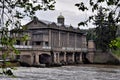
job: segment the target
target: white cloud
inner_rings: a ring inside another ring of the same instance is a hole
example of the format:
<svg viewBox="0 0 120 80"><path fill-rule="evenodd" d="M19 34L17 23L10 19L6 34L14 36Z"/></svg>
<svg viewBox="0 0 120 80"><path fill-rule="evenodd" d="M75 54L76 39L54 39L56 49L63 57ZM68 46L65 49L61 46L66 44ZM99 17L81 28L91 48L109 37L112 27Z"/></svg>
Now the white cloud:
<svg viewBox="0 0 120 80"><path fill-rule="evenodd" d="M78 27L78 23L87 19L88 19L89 16L93 14L92 11L88 10L90 11L83 12L79 10L78 9L75 5L75 4L81 2L79 1L83 1L85 5L86 5L90 8L89 4L89 0L56 0L55 9L54 11L48 11L50 10L46 11L37 11L36 15L39 19L44 20L50 21L53 22L57 22L57 18L60 14L61 12L62 14L65 18L65 24L70 25L70 24L74 27ZM90 24L89 22L88 27L85 27L81 26L80 28L84 29L83 28L95 27L91 22ZM28 20L27 19L21 22L25 24L29 19L30 22L29 18ZM106 6L105 3L101 3L103 4L99 4L102 6ZM120 11L120 8L118 8L117 11ZM97 13L97 12L98 11L94 12ZM95 1L97 0L93 0Z"/></svg>
<svg viewBox="0 0 120 80"><path fill-rule="evenodd" d="M70 25L70 24L74 27L78 27L78 23L87 19L90 14L93 14L90 12L85 12L85 13L81 11L79 11L77 7L76 8L75 4L80 2L80 0L56 0L55 9L54 11L48 11L50 10L46 11L37 11L36 15L39 19L44 20L50 21L53 22L57 22L57 18L60 14L61 12L62 14L65 18L65 24ZM89 4L87 2L89 1L87 0L82 0L86 3L84 4ZM21 21L24 23L27 21L28 22L26 19L25 21ZM83 28L87 28L85 27L80 27Z"/></svg>

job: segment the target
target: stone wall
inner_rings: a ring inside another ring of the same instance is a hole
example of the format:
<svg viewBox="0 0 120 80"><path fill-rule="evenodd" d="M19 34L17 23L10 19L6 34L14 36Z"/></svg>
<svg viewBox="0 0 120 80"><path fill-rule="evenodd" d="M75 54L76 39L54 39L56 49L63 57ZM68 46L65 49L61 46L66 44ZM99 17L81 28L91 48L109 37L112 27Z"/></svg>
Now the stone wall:
<svg viewBox="0 0 120 80"><path fill-rule="evenodd" d="M95 49L95 45L93 40L89 40L88 43L88 55L87 53L86 57L89 61L91 63L106 64L120 64L120 60L116 58L113 54L114 53L109 52L111 51L107 52L103 52L99 50L99 51Z"/></svg>
<svg viewBox="0 0 120 80"><path fill-rule="evenodd" d="M115 57L111 52L104 52L100 51L96 51L93 53L89 52L86 57L87 57L90 62L94 64L120 64L120 60Z"/></svg>
<svg viewBox="0 0 120 80"><path fill-rule="evenodd" d="M29 65L30 65L34 64L32 62L33 60L31 55L21 55L20 57L20 61L21 63L25 63Z"/></svg>
<svg viewBox="0 0 120 80"><path fill-rule="evenodd" d="M96 51L94 55L93 63L101 63L105 64L103 63L108 64L120 64L120 60L115 57L111 52L106 52Z"/></svg>

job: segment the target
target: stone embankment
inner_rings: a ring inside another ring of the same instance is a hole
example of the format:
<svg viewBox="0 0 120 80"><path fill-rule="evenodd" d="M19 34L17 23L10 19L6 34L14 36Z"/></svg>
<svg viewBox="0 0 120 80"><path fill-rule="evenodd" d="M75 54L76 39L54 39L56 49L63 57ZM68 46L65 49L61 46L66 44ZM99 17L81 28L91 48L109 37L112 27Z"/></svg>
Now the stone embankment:
<svg viewBox="0 0 120 80"><path fill-rule="evenodd" d="M91 63L96 64L113 64L120 65L120 61L117 57L113 55L113 53L109 51L109 52L95 51L94 53L90 54L88 53L87 57L89 58L87 59L91 61ZM93 56L91 56L91 55L92 55ZM92 60L91 58L92 57Z"/></svg>

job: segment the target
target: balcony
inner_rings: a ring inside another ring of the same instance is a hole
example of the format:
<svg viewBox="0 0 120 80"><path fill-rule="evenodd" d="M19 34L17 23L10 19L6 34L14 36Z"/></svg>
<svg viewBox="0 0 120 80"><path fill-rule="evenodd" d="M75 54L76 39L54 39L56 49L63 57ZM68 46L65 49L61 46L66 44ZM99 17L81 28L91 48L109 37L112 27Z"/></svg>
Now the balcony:
<svg viewBox="0 0 120 80"><path fill-rule="evenodd" d="M70 51L70 50L74 51L72 50L77 51L84 51L85 52L89 49L85 48L76 48L66 47L62 47L62 50L67 50Z"/></svg>
<svg viewBox="0 0 120 80"><path fill-rule="evenodd" d="M35 45L31 47L36 50L37 48L37 50L41 50L43 49L46 50L44 49L49 50L52 48L49 46L41 46Z"/></svg>
<svg viewBox="0 0 120 80"><path fill-rule="evenodd" d="M22 45L14 45L15 48L20 49L32 49L32 46Z"/></svg>
<svg viewBox="0 0 120 80"><path fill-rule="evenodd" d="M47 46L43 46L42 49L51 49L51 47Z"/></svg>
<svg viewBox="0 0 120 80"><path fill-rule="evenodd" d="M22 45L13 45L15 48L20 49L32 49L32 46ZM4 47L1 45L0 43L0 47Z"/></svg>

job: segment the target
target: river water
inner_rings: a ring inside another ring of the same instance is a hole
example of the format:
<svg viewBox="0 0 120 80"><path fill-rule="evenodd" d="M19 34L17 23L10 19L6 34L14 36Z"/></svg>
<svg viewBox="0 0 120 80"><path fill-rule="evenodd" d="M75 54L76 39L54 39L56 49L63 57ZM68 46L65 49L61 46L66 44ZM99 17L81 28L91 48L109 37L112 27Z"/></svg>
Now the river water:
<svg viewBox="0 0 120 80"><path fill-rule="evenodd" d="M64 66L60 67L48 68L43 68L27 67L18 67L17 70L13 70L13 72L16 77L14 78L8 77L1 75L0 76L0 80L120 80L120 66L103 65L80 65L78 66Z"/></svg>

